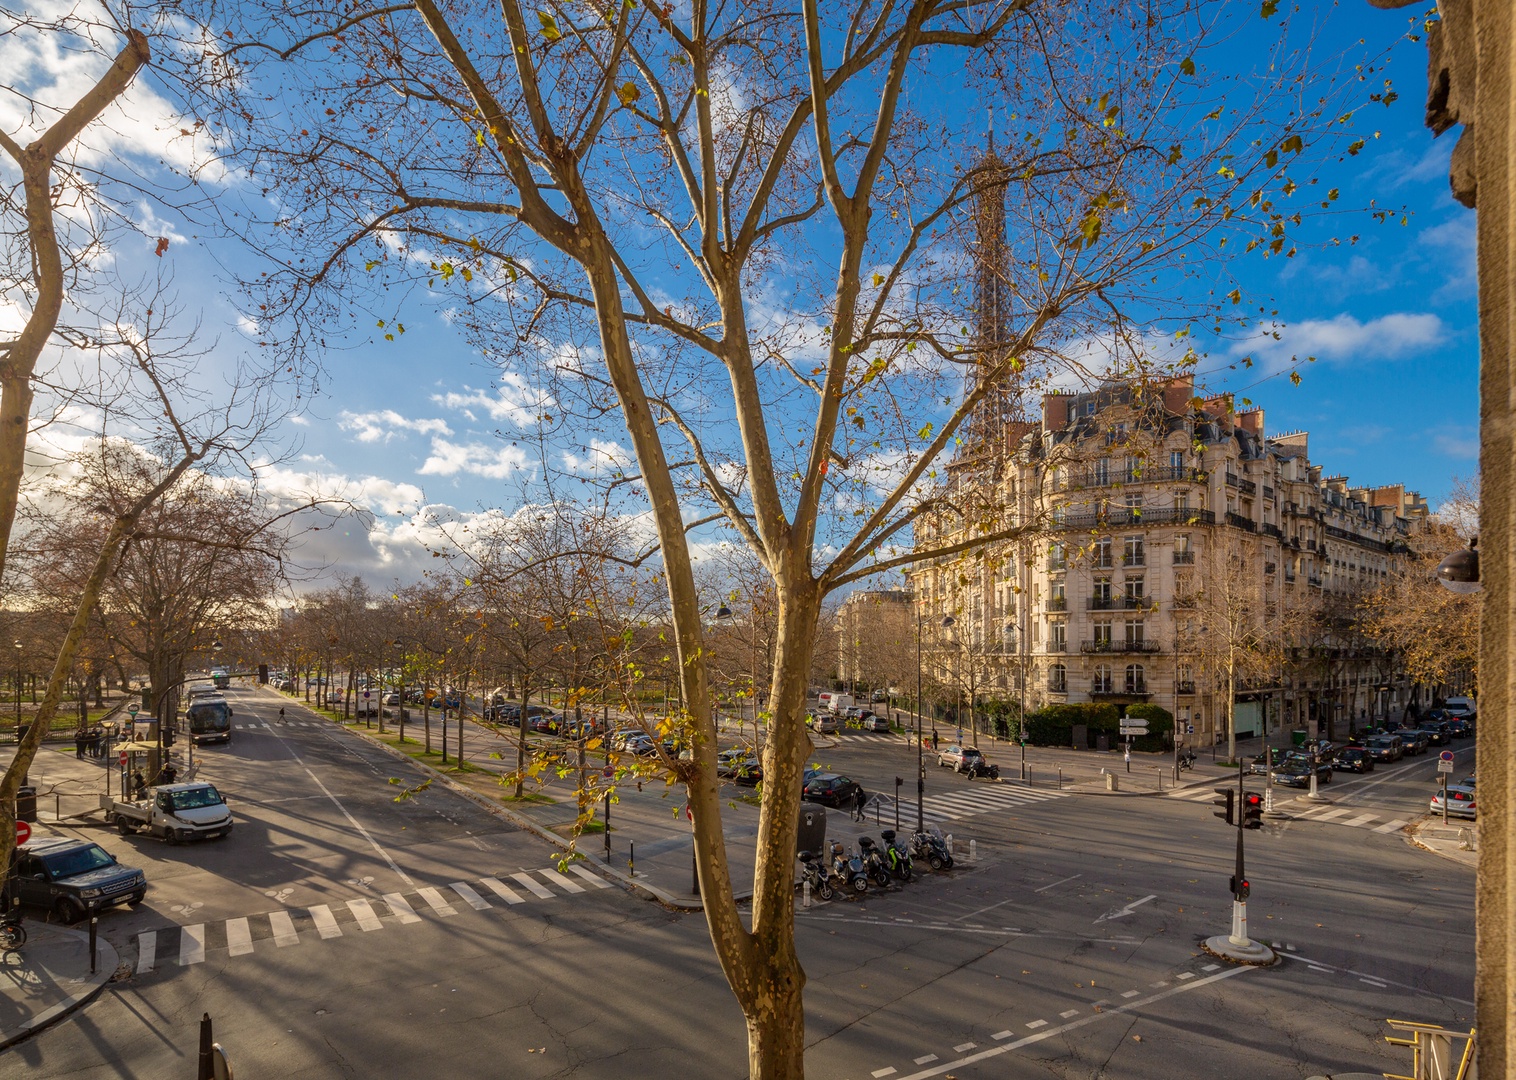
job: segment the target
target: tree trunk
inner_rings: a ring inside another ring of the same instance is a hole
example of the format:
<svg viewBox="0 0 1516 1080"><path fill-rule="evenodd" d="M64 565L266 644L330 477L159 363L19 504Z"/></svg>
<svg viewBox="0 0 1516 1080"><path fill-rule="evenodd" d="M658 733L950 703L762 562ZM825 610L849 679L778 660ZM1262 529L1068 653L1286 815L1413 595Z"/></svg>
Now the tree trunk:
<svg viewBox="0 0 1516 1080"><path fill-rule="evenodd" d="M1235 708L1235 659L1234 654L1230 648L1228 651L1225 712L1228 741L1228 761L1233 763L1237 760L1236 755Z"/></svg>
<svg viewBox="0 0 1516 1080"><path fill-rule="evenodd" d="M524 795L526 760L526 748L530 678L529 674L523 674L521 681L521 708L518 720L518 760L517 764L515 798L519 801Z"/></svg>

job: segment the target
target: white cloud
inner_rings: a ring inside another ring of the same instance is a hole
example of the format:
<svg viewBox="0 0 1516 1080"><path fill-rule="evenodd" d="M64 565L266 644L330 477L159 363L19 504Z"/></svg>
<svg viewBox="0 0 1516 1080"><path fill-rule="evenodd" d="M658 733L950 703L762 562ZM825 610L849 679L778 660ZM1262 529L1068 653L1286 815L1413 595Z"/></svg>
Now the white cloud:
<svg viewBox="0 0 1516 1080"><path fill-rule="evenodd" d="M1253 339L1235 344L1230 352L1235 357L1250 356L1266 371L1280 371L1311 356L1321 361L1341 363L1391 359L1420 351L1440 343L1445 338L1445 326L1437 315L1429 313L1394 313L1364 322L1344 313L1329 320L1305 320L1297 323L1277 324Z"/></svg>
<svg viewBox="0 0 1516 1080"><path fill-rule="evenodd" d="M551 395L530 385L524 378L514 372L502 372L499 377L501 384L493 394L485 390L465 386L464 391L432 395L433 402L446 408L460 411L472 421L477 419L475 410L481 410L495 421L508 421L519 427L530 426L542 412L555 405Z"/></svg>
<svg viewBox="0 0 1516 1080"><path fill-rule="evenodd" d="M1460 430L1438 433L1433 437L1433 443L1437 452L1449 457L1476 460L1479 455L1479 437L1477 431Z"/></svg>
<svg viewBox="0 0 1516 1080"><path fill-rule="evenodd" d="M433 438L431 454L418 472L423 475L450 476L463 473L490 479L502 479L524 468L527 460L525 451L518 446L493 443L455 443L443 438Z"/></svg>
<svg viewBox="0 0 1516 1080"><path fill-rule="evenodd" d="M582 456L571 451L565 451L563 455L563 467L569 472L596 475L627 470L633 463L632 455L615 440L592 439L587 450Z"/></svg>
<svg viewBox="0 0 1516 1080"><path fill-rule="evenodd" d="M344 411L339 415L338 424L342 430L353 432L360 443L387 442L400 432L409 431L425 435L451 435L452 431L448 424L441 419L407 418L392 410L381 410L361 414Z"/></svg>

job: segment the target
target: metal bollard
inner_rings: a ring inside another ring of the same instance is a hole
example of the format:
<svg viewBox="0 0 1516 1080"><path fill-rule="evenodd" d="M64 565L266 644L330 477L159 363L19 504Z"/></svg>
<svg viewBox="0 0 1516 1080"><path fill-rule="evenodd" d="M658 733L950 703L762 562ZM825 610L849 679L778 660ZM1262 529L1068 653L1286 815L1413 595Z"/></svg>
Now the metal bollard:
<svg viewBox="0 0 1516 1080"><path fill-rule="evenodd" d="M810 908L812 903L811 898L812 891L811 884L808 880L803 882L803 899L802 904L803 908Z"/></svg>
<svg viewBox="0 0 1516 1080"><path fill-rule="evenodd" d="M977 840L971 839L969 842L969 862L972 863L977 862Z"/></svg>
<svg viewBox="0 0 1516 1080"><path fill-rule="evenodd" d="M97 954L98 917L94 912L93 905L91 908L89 931L90 969L91 974L96 974Z"/></svg>
<svg viewBox="0 0 1516 1080"><path fill-rule="evenodd" d="M629 876L635 877L634 860L635 862L635 841L629 841L629 851L628 866Z"/></svg>
<svg viewBox="0 0 1516 1080"><path fill-rule="evenodd" d="M945 836L945 844L948 854L952 855L954 848L954 841L953 834L950 833Z"/></svg>

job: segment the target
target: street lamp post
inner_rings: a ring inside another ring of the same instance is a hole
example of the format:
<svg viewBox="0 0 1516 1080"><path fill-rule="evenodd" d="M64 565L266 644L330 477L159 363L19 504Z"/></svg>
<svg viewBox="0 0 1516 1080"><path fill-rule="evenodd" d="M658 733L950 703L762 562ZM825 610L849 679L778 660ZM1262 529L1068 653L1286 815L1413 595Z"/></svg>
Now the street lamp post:
<svg viewBox="0 0 1516 1080"><path fill-rule="evenodd" d="M399 742L402 748L405 741L405 697L404 674L404 662L403 653L401 653L397 679L399 686L398 698ZM404 644L402 640L397 638L392 643L394 648L399 652L403 649Z"/></svg>
<svg viewBox="0 0 1516 1080"><path fill-rule="evenodd" d="M20 736L22 680L22 660L23 644L18 638L14 643L16 654L16 674L15 681L16 693L15 712L18 741Z"/></svg>

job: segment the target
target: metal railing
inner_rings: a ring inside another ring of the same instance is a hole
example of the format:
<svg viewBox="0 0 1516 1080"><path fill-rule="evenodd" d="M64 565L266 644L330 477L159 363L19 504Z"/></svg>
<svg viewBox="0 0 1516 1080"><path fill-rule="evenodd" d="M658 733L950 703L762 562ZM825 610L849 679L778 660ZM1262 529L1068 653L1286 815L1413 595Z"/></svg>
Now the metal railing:
<svg viewBox="0 0 1516 1080"><path fill-rule="evenodd" d="M1108 653L1121 654L1148 654L1161 652L1161 646L1158 642L1110 640L1098 639L1085 639L1080 644L1080 652L1088 654Z"/></svg>
<svg viewBox="0 0 1516 1080"><path fill-rule="evenodd" d="M1147 527L1172 525L1205 526L1216 524L1215 512L1208 510L1169 507L1148 509L1134 508L1116 508L1065 515L1061 519L1055 519L1052 524L1054 529L1096 530L1106 528Z"/></svg>
<svg viewBox="0 0 1516 1080"><path fill-rule="evenodd" d="M1251 532L1257 532L1257 525L1252 519L1245 517L1234 512L1228 511L1225 515L1226 524L1238 528Z"/></svg>
<svg viewBox="0 0 1516 1080"><path fill-rule="evenodd" d="M1173 554L1173 565L1193 565L1195 562L1195 553L1192 551L1175 551Z"/></svg>

